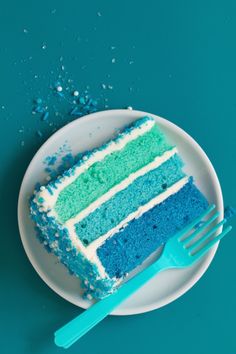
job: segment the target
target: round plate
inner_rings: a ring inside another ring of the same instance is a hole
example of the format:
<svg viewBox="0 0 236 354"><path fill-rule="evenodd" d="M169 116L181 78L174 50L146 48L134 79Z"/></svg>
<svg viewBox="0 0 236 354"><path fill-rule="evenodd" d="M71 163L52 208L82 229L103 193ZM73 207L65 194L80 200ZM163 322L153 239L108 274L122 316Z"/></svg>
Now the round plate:
<svg viewBox="0 0 236 354"><path fill-rule="evenodd" d="M47 253L35 236L34 225L29 216L28 200L37 182L45 182L45 174L43 161L46 157L55 153L66 142L71 148L73 154L97 147L109 139L120 128L143 116L148 115L154 117L157 123L166 134L169 140L176 145L186 165L186 172L194 176L197 185L206 196L210 203L214 203L221 214L219 218L223 217L223 202L221 188L215 171L210 161L199 145L185 132L177 126L167 120L145 112L125 110L111 110L92 114L75 120L58 131L46 141L33 158L25 174L20 191L18 206L18 218L20 234L24 248L33 266L40 276L54 291L65 299L82 308L87 308L93 303L82 298L82 292L79 279L70 275L64 266L60 264L55 256ZM117 315L127 315L141 313L162 307L178 298L193 286L200 278L206 270L211 262L217 249L217 244L204 258L192 267L180 270L169 270L158 275L147 284L118 307L112 314Z"/></svg>

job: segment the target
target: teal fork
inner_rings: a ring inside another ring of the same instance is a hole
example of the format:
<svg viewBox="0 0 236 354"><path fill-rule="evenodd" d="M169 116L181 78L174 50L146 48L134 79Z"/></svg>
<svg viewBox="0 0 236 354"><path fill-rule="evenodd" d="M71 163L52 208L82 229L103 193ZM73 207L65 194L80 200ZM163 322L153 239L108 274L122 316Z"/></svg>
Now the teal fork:
<svg viewBox="0 0 236 354"><path fill-rule="evenodd" d="M156 275L160 272L172 268L183 268L191 266L201 258L220 240L233 228L230 225L217 236L213 238L214 233L227 221L224 219L216 225L210 228L210 230L204 233L213 221L219 216L219 212L215 212L207 221L203 221L212 211L216 207L212 204L203 214L178 233L167 242L159 259L121 286L117 291L96 303L74 319L55 332L55 344L60 347L68 348L112 312L114 309ZM193 228L197 225L202 221L202 225L194 229Z"/></svg>

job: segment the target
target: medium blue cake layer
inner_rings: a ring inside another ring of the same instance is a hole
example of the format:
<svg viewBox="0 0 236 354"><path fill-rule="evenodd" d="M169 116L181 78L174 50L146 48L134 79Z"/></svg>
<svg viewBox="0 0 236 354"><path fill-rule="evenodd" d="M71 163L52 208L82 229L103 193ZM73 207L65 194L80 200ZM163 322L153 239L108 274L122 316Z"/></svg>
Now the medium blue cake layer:
<svg viewBox="0 0 236 354"><path fill-rule="evenodd" d="M119 278L123 276L134 269L139 265L162 244L166 243L169 238L176 234L176 232L188 224L203 212L208 207L208 202L202 194L193 184L192 178L179 192L169 197L163 202L144 214L141 217L130 222L127 227L107 240L97 251L100 260L110 278L114 277Z"/></svg>
<svg viewBox="0 0 236 354"><path fill-rule="evenodd" d="M109 230L115 227L131 213L137 210L141 206L147 203L156 196L164 191L185 176L184 172L182 170L183 163L179 156L176 154L157 168L138 178L125 189L119 192L112 198L103 204L79 223L75 225L76 231L77 234L84 244L87 245L102 235L106 234Z"/></svg>

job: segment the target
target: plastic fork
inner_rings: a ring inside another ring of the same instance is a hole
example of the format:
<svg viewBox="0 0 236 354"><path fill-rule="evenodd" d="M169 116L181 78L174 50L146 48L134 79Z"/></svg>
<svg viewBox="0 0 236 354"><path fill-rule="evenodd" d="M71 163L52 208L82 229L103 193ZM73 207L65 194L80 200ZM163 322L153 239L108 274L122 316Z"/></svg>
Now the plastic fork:
<svg viewBox="0 0 236 354"><path fill-rule="evenodd" d="M226 221L225 219L213 226L206 233L206 230L219 215L219 212L215 212L207 221L203 221L212 211L216 205L211 205L204 213L170 239L166 244L160 258L120 287L117 291L96 303L60 329L55 332L55 344L60 347L68 348L101 321L119 305L139 289L151 279L160 272L172 268L183 268L191 266L200 259L219 241L232 229L231 225L224 229L218 236L212 237L215 233ZM190 233L193 228L202 221L202 225Z"/></svg>

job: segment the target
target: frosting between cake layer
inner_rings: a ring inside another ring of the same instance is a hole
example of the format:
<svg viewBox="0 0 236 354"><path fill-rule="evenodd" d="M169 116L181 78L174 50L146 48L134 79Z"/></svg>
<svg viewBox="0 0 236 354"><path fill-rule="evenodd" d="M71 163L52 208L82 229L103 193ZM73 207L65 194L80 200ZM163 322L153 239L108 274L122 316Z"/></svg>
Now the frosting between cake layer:
<svg viewBox="0 0 236 354"><path fill-rule="evenodd" d="M117 193L125 189L138 178L144 175L150 171L155 169L165 162L177 153L177 148L174 148L168 151L167 151L161 156L156 157L152 162L135 172L130 174L127 178L112 188L110 190L88 206L88 207L81 211L78 215L73 218L69 219L64 225L69 228L75 224L78 223L88 215L100 206L111 198Z"/></svg>

